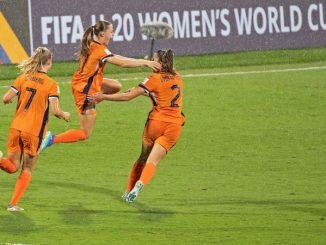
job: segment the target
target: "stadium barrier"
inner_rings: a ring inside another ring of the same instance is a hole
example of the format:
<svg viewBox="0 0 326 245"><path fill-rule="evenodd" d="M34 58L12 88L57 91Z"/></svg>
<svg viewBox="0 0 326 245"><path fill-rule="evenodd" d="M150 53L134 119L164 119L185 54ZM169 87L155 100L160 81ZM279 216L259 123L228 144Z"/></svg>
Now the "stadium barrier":
<svg viewBox="0 0 326 245"><path fill-rule="evenodd" d="M25 58L36 46L48 46L54 53L55 60L73 60L81 38L86 28L100 19L105 19L110 21L114 24L115 34L112 44L112 51L126 56L141 57L148 53L151 41L141 34L140 29L143 24L156 21L165 22L172 26L174 30L173 38L166 40L160 40L155 43L155 48L173 48L177 55L186 55L255 50L263 50L297 48L322 47L326 45L326 4L324 0L308 1L286 0L282 1L274 0L266 1L244 0L240 1L232 0L213 0L199 1L195 0L181 1L169 0L161 1L147 0L134 0L124 4L119 0L106 1L102 0L83 1L49 0L2 0L0 4L0 63L16 63Z"/></svg>

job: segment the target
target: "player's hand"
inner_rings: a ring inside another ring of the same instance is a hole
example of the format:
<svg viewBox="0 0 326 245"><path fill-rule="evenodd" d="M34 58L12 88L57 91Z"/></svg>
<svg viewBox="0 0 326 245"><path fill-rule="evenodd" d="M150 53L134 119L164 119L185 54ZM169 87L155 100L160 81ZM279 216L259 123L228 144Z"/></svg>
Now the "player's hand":
<svg viewBox="0 0 326 245"><path fill-rule="evenodd" d="M150 68L152 69L156 72L161 70L161 64L155 61L148 61L146 65Z"/></svg>
<svg viewBox="0 0 326 245"><path fill-rule="evenodd" d="M8 101L4 101L4 104L9 104L13 102L14 101L10 100Z"/></svg>
<svg viewBox="0 0 326 245"><path fill-rule="evenodd" d="M70 121L70 113L68 112L63 112L62 117L66 122Z"/></svg>
<svg viewBox="0 0 326 245"><path fill-rule="evenodd" d="M91 95L87 97L90 102L93 103L97 104L104 100L104 94L100 92L98 93L96 93Z"/></svg>

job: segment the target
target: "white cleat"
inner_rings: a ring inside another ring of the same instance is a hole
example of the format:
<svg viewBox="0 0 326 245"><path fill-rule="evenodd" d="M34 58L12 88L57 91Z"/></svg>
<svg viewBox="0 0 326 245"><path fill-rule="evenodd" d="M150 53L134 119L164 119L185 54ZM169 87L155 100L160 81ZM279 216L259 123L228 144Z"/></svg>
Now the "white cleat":
<svg viewBox="0 0 326 245"><path fill-rule="evenodd" d="M24 209L16 205L8 205L7 211L13 212L17 212L24 211Z"/></svg>
<svg viewBox="0 0 326 245"><path fill-rule="evenodd" d="M125 191L121 197L125 202L126 200L126 199L129 193L128 191Z"/></svg>
<svg viewBox="0 0 326 245"><path fill-rule="evenodd" d="M135 201L140 191L143 189L144 185L141 181L137 181L133 189L130 191L125 200L126 202L131 203Z"/></svg>

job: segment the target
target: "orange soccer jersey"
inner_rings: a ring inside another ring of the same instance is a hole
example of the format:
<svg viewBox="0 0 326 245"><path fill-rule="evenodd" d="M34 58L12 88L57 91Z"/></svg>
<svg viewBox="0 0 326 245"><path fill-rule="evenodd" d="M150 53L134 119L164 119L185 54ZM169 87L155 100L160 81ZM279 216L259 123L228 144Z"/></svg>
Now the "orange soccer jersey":
<svg viewBox="0 0 326 245"><path fill-rule="evenodd" d="M46 73L38 72L29 76L25 75L20 75L14 82L11 87L15 91L18 96L17 106L15 114L10 128L18 130L38 137L43 138L45 132L46 132L48 119L49 105L48 100L52 98L59 98L59 90L57 85L55 81L48 77Z"/></svg>
<svg viewBox="0 0 326 245"><path fill-rule="evenodd" d="M100 91L101 85L103 78L103 71L105 64L107 58L113 56L113 55L104 44L101 44L95 41L91 41L89 55L86 59L80 59L79 68L74 74L72 80L72 85L74 89L85 94L90 94L95 93Z"/></svg>
<svg viewBox="0 0 326 245"><path fill-rule="evenodd" d="M80 113L84 113L86 110L90 109L87 100L86 96L89 94L93 94L100 91L103 79L103 73L104 67L108 57L114 56L113 55L106 46L97 42L93 41L90 45L89 57L80 59L79 68L74 74L72 80L72 90L77 108Z"/></svg>
<svg viewBox="0 0 326 245"><path fill-rule="evenodd" d="M165 122L173 123L182 125L185 121L184 117L182 113L182 92L183 86L181 78L179 75L174 75L167 73L162 72L160 73L154 73L149 77L144 80L145 81L138 85L143 88L149 95L152 100L153 104L153 108L149 115L149 119Z"/></svg>

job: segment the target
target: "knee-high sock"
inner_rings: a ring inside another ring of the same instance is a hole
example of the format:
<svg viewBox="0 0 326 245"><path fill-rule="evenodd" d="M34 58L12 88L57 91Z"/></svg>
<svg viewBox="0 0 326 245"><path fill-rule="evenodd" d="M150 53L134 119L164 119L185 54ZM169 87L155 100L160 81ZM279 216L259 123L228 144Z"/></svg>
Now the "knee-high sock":
<svg viewBox="0 0 326 245"><path fill-rule="evenodd" d="M13 173L17 171L17 167L13 162L8 159L4 158L2 158L0 162L0 168L4 171L8 173Z"/></svg>
<svg viewBox="0 0 326 245"><path fill-rule="evenodd" d="M88 137L87 133L84 130L80 129L72 129L74 130L69 130L63 133L56 135L55 135L54 139L54 143L68 143L75 142L79 141L86 140Z"/></svg>
<svg viewBox="0 0 326 245"><path fill-rule="evenodd" d="M127 191L130 192L133 188L135 184L139 179L143 170L143 169L145 166L145 164L141 163L140 163L137 161L136 161L133 166L130 173L128 182Z"/></svg>
<svg viewBox="0 0 326 245"><path fill-rule="evenodd" d="M154 175L156 170L156 166L152 163L146 163L145 167L144 168L140 177L140 181L145 185L147 185L149 181L153 178Z"/></svg>
<svg viewBox="0 0 326 245"><path fill-rule="evenodd" d="M25 191L29 185L31 178L31 172L23 170L20 175L17 181L16 182L15 189L11 200L10 205L17 205L20 199Z"/></svg>

